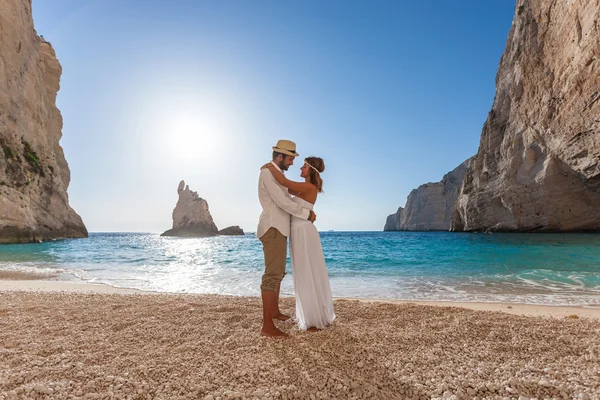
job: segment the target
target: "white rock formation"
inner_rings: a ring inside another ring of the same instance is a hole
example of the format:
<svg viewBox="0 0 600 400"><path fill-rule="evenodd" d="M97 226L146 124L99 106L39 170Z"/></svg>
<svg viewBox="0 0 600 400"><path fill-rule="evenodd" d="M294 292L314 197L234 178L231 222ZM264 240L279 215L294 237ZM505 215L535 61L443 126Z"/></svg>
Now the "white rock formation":
<svg viewBox="0 0 600 400"><path fill-rule="evenodd" d="M528 0L517 2L514 19L496 77L497 89L492 109L483 128L479 149L466 176L453 221L453 230L475 231L482 230L505 231L600 231L600 0Z"/></svg>
<svg viewBox="0 0 600 400"><path fill-rule="evenodd" d="M428 183L420 186L416 189L412 190L408 197L404 208L400 207L396 213L389 216L388 217L383 231L446 231L450 230L452 216L456 205L456 201L461 187L464 175L471 159L468 159L452 171L445 175L441 181L436 183Z"/></svg>
<svg viewBox="0 0 600 400"><path fill-rule="evenodd" d="M198 193L190 190L183 180L179 183L178 190L179 198L173 213L173 228L163 233L162 236L177 236L196 237L213 236L217 234L218 230L209 211L208 203L203 199L199 197Z"/></svg>
<svg viewBox="0 0 600 400"><path fill-rule="evenodd" d="M62 135L62 117L56 106L56 96L59 89L59 81L62 70L51 45L38 36L33 27L31 0L0 0L0 243L18 243L70 237L87 237L87 231L79 215L69 206L67 191L70 181L70 170L59 142Z"/></svg>

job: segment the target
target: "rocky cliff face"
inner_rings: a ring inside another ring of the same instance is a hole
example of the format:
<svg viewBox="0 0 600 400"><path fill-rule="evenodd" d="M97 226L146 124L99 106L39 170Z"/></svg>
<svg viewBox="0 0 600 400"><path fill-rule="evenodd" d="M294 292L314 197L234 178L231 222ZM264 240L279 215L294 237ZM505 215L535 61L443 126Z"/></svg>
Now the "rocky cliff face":
<svg viewBox="0 0 600 400"><path fill-rule="evenodd" d="M51 45L38 36L33 27L31 0L1 0L0 8L0 243L18 243L70 237L87 237L87 231L79 215L69 206L67 191L70 181L70 170L59 142L62 135L62 117L56 106L56 96L59 89L59 81L62 70Z"/></svg>
<svg viewBox="0 0 600 400"><path fill-rule="evenodd" d="M436 183L428 183L420 186L416 189L412 190L408 197L404 208L400 207L396 213L389 216L388 217L383 231L448 231L451 227L452 217L461 186L470 161L470 159L464 162L452 171L445 175L441 181Z"/></svg>
<svg viewBox="0 0 600 400"><path fill-rule="evenodd" d="M459 196L453 220L453 230L536 231L600 231L600 0L528 0L517 2L516 12L496 78L497 90L493 106L483 127L479 149L466 176L463 191Z"/></svg>
<svg viewBox="0 0 600 400"><path fill-rule="evenodd" d="M198 193L190 190L182 179L178 187L179 198L173 213L173 228L163 233L162 236L188 236L193 237L214 236L219 232L209 211L208 203L203 199L199 197Z"/></svg>

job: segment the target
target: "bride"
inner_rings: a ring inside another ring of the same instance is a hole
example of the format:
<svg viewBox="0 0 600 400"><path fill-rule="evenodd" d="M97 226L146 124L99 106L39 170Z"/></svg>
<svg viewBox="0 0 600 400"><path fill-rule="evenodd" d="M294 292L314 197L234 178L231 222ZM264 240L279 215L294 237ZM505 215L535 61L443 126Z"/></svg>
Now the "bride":
<svg viewBox="0 0 600 400"><path fill-rule="evenodd" d="M292 272L296 301L296 323L300 329L312 331L323 329L332 323L335 317L329 279L319 234L315 226L309 221L292 216L291 224L290 245ZM307 157L301 169L301 176L305 182L297 182L289 180L270 163L264 167L269 168L277 182L287 188L290 194L295 196L292 200L306 208L312 209L322 188L323 182L320 175L324 171L325 167L323 160L317 157Z"/></svg>

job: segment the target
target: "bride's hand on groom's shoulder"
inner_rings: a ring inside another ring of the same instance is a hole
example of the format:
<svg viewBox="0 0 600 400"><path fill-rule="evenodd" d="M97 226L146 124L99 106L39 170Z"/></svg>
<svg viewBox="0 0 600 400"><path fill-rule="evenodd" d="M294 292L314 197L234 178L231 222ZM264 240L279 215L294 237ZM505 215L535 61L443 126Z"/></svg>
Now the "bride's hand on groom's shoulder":
<svg viewBox="0 0 600 400"><path fill-rule="evenodd" d="M269 169L274 175L276 172L280 172L273 166L273 164L269 162L270 163L267 163L261 167L261 170L267 168L265 169Z"/></svg>

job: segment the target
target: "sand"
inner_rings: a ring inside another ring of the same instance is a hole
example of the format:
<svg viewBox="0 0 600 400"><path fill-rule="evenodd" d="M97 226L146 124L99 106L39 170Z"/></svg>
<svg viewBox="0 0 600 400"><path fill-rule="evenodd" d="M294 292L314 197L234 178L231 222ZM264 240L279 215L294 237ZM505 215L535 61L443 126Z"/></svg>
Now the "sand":
<svg viewBox="0 0 600 400"><path fill-rule="evenodd" d="M26 291L49 292L94 293L117 294L154 294L151 292L145 292L133 289L128 289L118 288L103 284L98 284L78 282L62 281L55 281L37 280L32 278L28 280L0 280L0 291Z"/></svg>
<svg viewBox="0 0 600 400"><path fill-rule="evenodd" d="M40 291L9 286L20 281L0 281L0 398L47 399L104 398L133 399L320 399L533 398L565 398L600 399L600 319L574 314L549 316L513 315L505 312L476 310L461 307L339 299L335 301L337 320L329 329L315 333L304 332L287 323L278 323L279 327L292 335L288 340L263 339L259 334L261 307L259 298L203 295L146 294L134 291L124 292L106 286L103 293L93 288L83 292L76 283L71 289ZM282 310L293 313L294 298L282 299ZM52 287L58 281L46 281Z"/></svg>
<svg viewBox="0 0 600 400"><path fill-rule="evenodd" d="M27 280L44 280L56 278L56 274L43 274L31 273L16 271L0 270L0 280L16 280L20 281Z"/></svg>
<svg viewBox="0 0 600 400"><path fill-rule="evenodd" d="M388 300L352 298L336 298L336 300L356 300L364 302L374 303L409 304L449 307L460 307L482 311L498 311L516 315L564 317L575 317L600 318L600 308L596 307L564 306L557 306L511 303L454 302L434 301ZM24 291L57 292L99 293L114 294L160 294L160 293L113 287L108 285L69 281L51 280L40 280L44 278L54 278L54 276L0 270L0 291ZM198 296L192 294L188 296Z"/></svg>

